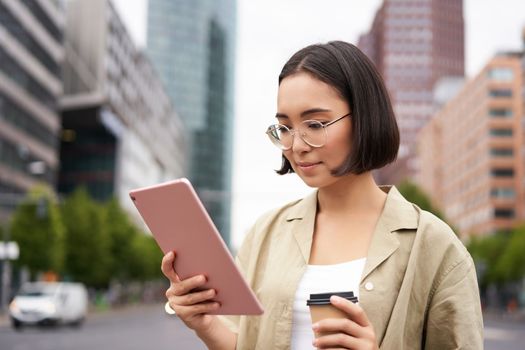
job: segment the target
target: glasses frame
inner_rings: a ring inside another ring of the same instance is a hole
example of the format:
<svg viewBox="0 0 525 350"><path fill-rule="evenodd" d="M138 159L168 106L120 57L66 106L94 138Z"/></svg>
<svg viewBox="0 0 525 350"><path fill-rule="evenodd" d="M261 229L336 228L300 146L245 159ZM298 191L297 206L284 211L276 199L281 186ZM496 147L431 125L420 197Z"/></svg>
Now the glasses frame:
<svg viewBox="0 0 525 350"><path fill-rule="evenodd" d="M291 149L293 147L293 143L295 139L295 135L302 129L298 128L295 130L290 130L290 128L285 125L281 124L274 124L270 125L265 133L266 133L274 145L284 151ZM300 123L303 124L309 122L315 122L320 123L325 133L325 142L321 145L315 145L311 143L304 139L303 133L298 133L301 140L311 147L318 148L322 147L326 144L328 135L326 128L331 125L341 120L346 117L351 116L351 112L344 115L329 122L323 123L316 120L306 120ZM279 140L272 136L272 132L278 127L285 127L292 136L292 142L289 147L285 147Z"/></svg>

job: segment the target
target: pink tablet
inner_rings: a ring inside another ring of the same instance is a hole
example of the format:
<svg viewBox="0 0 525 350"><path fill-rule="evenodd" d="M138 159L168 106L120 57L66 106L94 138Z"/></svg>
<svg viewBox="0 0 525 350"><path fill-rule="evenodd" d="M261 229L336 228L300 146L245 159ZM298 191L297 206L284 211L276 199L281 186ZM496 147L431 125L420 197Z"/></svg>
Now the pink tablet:
<svg viewBox="0 0 525 350"><path fill-rule="evenodd" d="M174 267L181 280L200 274L207 276L207 282L204 289L212 288L217 291L216 301L220 302L221 307L212 314L225 315L255 315L263 313L263 308L239 271L227 247L198 197L191 184L187 179L183 178L153 186L130 191L130 196L163 252L176 251Z"/></svg>

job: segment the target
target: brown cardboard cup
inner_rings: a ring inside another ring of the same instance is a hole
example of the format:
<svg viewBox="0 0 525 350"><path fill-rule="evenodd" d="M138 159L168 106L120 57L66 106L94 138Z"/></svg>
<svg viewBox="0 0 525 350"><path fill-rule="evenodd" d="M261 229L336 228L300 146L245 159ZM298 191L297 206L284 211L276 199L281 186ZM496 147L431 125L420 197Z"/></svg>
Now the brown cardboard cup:
<svg viewBox="0 0 525 350"><path fill-rule="evenodd" d="M348 318L348 315L343 311L334 306L330 302L330 296L335 295L342 297L353 302L357 302L357 297L355 297L351 291L349 292L334 292L328 293L310 294L310 298L307 302L307 307L308 305L310 309L311 319L313 324L321 320L329 318ZM321 333L316 332L315 334L316 338L322 335L330 334L328 333Z"/></svg>

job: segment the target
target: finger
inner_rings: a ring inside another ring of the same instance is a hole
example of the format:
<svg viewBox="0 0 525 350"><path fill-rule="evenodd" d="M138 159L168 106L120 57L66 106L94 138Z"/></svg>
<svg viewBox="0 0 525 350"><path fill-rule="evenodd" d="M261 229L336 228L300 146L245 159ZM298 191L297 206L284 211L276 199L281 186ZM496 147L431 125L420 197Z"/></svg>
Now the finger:
<svg viewBox="0 0 525 350"><path fill-rule="evenodd" d="M217 302L204 303L188 306L184 306L175 304L170 302L170 306L176 313L179 317L183 319L191 317L197 315L210 313L219 309L221 305Z"/></svg>
<svg viewBox="0 0 525 350"><path fill-rule="evenodd" d="M366 327L370 325L368 318L362 307L350 301L340 297L332 295L330 299L331 304L348 314L350 319L362 326Z"/></svg>
<svg viewBox="0 0 525 350"><path fill-rule="evenodd" d="M174 269L173 265L175 257L175 252L171 251L164 255L164 256L161 263L161 270L166 277L172 282L180 282L180 280Z"/></svg>
<svg viewBox="0 0 525 350"><path fill-rule="evenodd" d="M206 283L206 279L204 275L197 275L186 279L179 282L173 283L172 284L167 293L171 290L172 294L176 296L180 296L185 295L189 293L193 290L202 286Z"/></svg>
<svg viewBox="0 0 525 350"><path fill-rule="evenodd" d="M324 334L331 333L345 333L352 336L358 338L367 336L366 328L361 326L353 321L349 319L345 319L329 318L330 319L325 319L318 322L313 325L312 328L316 333Z"/></svg>
<svg viewBox="0 0 525 350"><path fill-rule="evenodd" d="M182 296L178 296L174 297L175 302L180 305L183 306L187 306L194 305L200 303L202 303L211 299L216 296L216 294L215 290L211 289L208 290L199 292L191 293Z"/></svg>

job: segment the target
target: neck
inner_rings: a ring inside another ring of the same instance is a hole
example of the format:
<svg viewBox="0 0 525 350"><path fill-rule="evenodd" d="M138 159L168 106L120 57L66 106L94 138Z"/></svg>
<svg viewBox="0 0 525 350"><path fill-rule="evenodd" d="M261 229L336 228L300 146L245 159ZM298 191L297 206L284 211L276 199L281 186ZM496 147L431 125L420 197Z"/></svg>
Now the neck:
<svg viewBox="0 0 525 350"><path fill-rule="evenodd" d="M367 213L381 211L384 205L386 199L386 195L376 184L370 171L359 175L346 175L333 184L319 189L318 196L318 208L319 212L329 213L333 214L342 213Z"/></svg>

